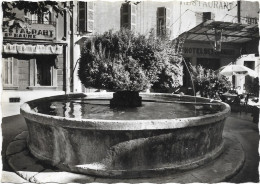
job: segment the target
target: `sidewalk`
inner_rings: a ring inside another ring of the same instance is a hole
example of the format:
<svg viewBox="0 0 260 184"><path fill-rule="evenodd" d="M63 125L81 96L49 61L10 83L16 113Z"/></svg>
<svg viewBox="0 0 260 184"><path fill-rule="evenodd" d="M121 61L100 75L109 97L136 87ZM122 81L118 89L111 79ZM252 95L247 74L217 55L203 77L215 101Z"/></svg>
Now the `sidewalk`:
<svg viewBox="0 0 260 184"><path fill-rule="evenodd" d="M232 113L230 117L227 119L226 124L224 130L224 134L232 135L236 137L242 145L244 149L246 158L245 163L243 167L238 174L228 181L226 182L234 182L238 183L247 182L259 182L258 165L259 161L258 150L258 145L259 137L258 128L257 124L254 124L250 118L250 114L241 113L241 115L238 113ZM23 131L27 130L25 122L22 116L18 115L3 118L2 127L3 142L2 147L2 159L3 167L2 178L1 183L22 183L26 181L21 178L13 172L6 162L5 154L7 146L13 139L17 135Z"/></svg>

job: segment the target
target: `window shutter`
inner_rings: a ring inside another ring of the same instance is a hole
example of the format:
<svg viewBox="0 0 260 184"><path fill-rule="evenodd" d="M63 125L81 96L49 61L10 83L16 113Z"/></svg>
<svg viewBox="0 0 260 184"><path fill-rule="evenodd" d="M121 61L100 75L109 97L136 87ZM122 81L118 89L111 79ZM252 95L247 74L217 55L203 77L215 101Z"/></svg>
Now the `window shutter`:
<svg viewBox="0 0 260 184"><path fill-rule="evenodd" d="M132 4L128 7L130 7L130 12L129 10L130 13L130 17L129 15L130 19L131 17L130 24L131 22L130 29L134 31L136 30L136 14L137 10L136 9L136 5Z"/></svg>
<svg viewBox="0 0 260 184"><path fill-rule="evenodd" d="M203 22L203 13L201 12L197 12L195 13L196 19L196 25L197 25Z"/></svg>
<svg viewBox="0 0 260 184"><path fill-rule="evenodd" d="M121 23L120 27L123 28L130 28L129 25L130 21L131 23L131 18L129 16L129 12L131 12L131 8L128 3L123 3L121 7L121 11L120 22Z"/></svg>
<svg viewBox="0 0 260 184"><path fill-rule="evenodd" d="M94 30L94 2L85 2L79 1L78 4L78 32L84 33L89 32L93 32Z"/></svg>
<svg viewBox="0 0 260 184"><path fill-rule="evenodd" d="M13 84L14 86L18 86L18 81L19 75L18 71L19 73L18 68L18 62L16 58L13 58Z"/></svg>
<svg viewBox="0 0 260 184"><path fill-rule="evenodd" d="M166 27L166 8L164 7L161 7L157 8L157 34L158 36L165 35Z"/></svg>
<svg viewBox="0 0 260 184"><path fill-rule="evenodd" d="M79 1L78 4L78 31L81 32L85 32L87 28L86 25L86 4L88 3Z"/></svg>
<svg viewBox="0 0 260 184"><path fill-rule="evenodd" d="M87 2L87 31L90 32L94 32L94 3L92 0L91 2Z"/></svg>
<svg viewBox="0 0 260 184"><path fill-rule="evenodd" d="M4 86L13 86L13 57L8 57L10 58L3 58L3 82Z"/></svg>
<svg viewBox="0 0 260 184"><path fill-rule="evenodd" d="M170 33L171 19L171 11L168 7L166 10L166 33Z"/></svg>

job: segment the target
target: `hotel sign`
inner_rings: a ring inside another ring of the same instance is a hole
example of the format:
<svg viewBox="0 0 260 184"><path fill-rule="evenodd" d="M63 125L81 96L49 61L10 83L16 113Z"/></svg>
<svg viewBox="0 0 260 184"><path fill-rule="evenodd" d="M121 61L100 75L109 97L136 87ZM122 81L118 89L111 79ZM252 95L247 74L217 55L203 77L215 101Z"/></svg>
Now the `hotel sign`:
<svg viewBox="0 0 260 184"><path fill-rule="evenodd" d="M43 24L30 24L32 25L28 25L28 27L24 28L15 28L11 29L8 27L2 27L2 31L4 39L5 38L9 38L28 39L33 39L48 40L52 40L56 38L55 26L51 25Z"/></svg>
<svg viewBox="0 0 260 184"><path fill-rule="evenodd" d="M219 52L215 52L214 49L210 48L205 48L189 47L184 47L183 49L183 53L184 55L188 55L205 56L220 56L218 55L225 56L235 56L236 54L235 50L231 49L221 49L221 51Z"/></svg>

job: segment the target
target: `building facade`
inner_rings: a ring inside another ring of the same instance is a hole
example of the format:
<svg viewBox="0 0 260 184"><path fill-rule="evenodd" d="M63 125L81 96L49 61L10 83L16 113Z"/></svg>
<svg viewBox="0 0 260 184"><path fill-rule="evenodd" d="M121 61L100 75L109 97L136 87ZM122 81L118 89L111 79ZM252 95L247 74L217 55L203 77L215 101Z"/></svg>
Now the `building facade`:
<svg viewBox="0 0 260 184"><path fill-rule="evenodd" d="M84 42L84 40L96 34L101 34L105 32L110 30L117 31L124 27L130 29L136 33L147 35L153 30L156 31L156 35L162 35L167 33L165 32L170 32L170 26L173 22L174 18L173 13L174 2L142 1L141 2L137 1L97 1L91 2L74 2L72 8L73 6L73 13L70 21L75 23L72 30L73 34L69 35L71 41L71 45L74 44L71 48L71 58L73 58L72 70L75 71L70 75L73 79L71 86L71 91L75 92L79 92L84 91L89 92L89 89L85 89L81 84L78 78L77 73L78 67L77 62L80 57L80 51Z"/></svg>
<svg viewBox="0 0 260 184"><path fill-rule="evenodd" d="M2 50L2 109L12 111L12 104L15 103L15 109L19 112L18 104L20 104L26 101L36 98L59 94L64 94L66 90L66 63L68 62L66 59L66 54L67 44L61 39L64 35L64 17L56 17L54 13L50 13L41 15L29 14L24 15L23 11L16 10L16 16L24 21L23 25L16 26L17 22L12 25L2 25L2 33L3 37Z"/></svg>
<svg viewBox="0 0 260 184"><path fill-rule="evenodd" d="M182 50L185 61L195 65L200 64L208 68L215 70L230 63L235 63L247 66L259 72L259 56L258 52L259 38L259 31L258 27L259 19L259 3L246 1L201 1L195 0L190 2L184 1L164 1L166 2L152 1L68 1L64 2L63 6L69 9L63 16L56 17L52 13L41 15L25 15L17 10L17 16L26 21L26 26L22 28L11 28L5 25L2 28L3 38L2 61L2 82L3 86L2 101L8 103L13 100L20 98L20 103L41 96L46 96L58 94L63 94L67 92L89 92L93 91L82 86L77 73L80 54L82 48L85 40L96 34L103 33L110 30L117 31L124 27L133 30L135 33L147 35L154 30L158 36L168 34L171 40L183 36L185 37L185 41L182 46ZM188 87L190 84L190 78L184 66L183 85ZM250 80L239 77L234 80L235 86L245 86L246 81ZM249 32L253 31L251 36L245 33L244 29ZM34 98L33 94L38 94ZM34 93L36 91L41 93Z"/></svg>
<svg viewBox="0 0 260 184"><path fill-rule="evenodd" d="M173 37L178 37L178 35L184 35L186 38L183 48L183 55L186 61L191 63L193 65L201 65L210 69L216 70L223 66L233 63L233 64L246 65L252 69L259 73L259 31L258 27L259 19L259 3L251 1L203 1L195 0L188 2L178 2L174 11L174 17L177 17L175 23L172 28L173 32ZM232 80L235 87L239 86L245 88L245 77L237 76ZM190 77L186 70L184 73L184 85L190 85ZM242 56L251 54L251 61L250 67L247 63L246 58ZM242 57L245 59L245 62L240 60L237 60ZM245 33L250 31L250 34Z"/></svg>
<svg viewBox="0 0 260 184"><path fill-rule="evenodd" d="M84 87L80 83L77 77L77 61L80 57L80 50L85 39L95 34L102 33L109 30L117 31L122 27L126 27L140 34L148 35L152 29L155 30L157 35L162 35L168 33L171 39L175 39L184 34L186 37L183 47L183 55L186 62L190 62L193 65L203 65L204 67L216 70L223 66L233 63L242 64L236 60L243 55L254 54L254 64L250 65L251 69L256 70L259 63L258 51L259 39L258 27L259 17L259 3L246 1L201 1L195 0L190 2L182 1L156 2L157 1L117 1L113 2L101 1L74 3L73 10L72 20L78 23L74 25L73 43L76 43L73 49L73 66L75 69L71 77L73 78L71 90L75 92L84 91ZM209 26L216 25L222 26L228 24L228 25L219 30L218 48L216 51L216 33L212 34L212 32L215 28ZM183 86L190 86L190 78L184 66ZM191 32L197 27L202 32L211 31L211 34L196 35L191 38ZM255 36L243 36L243 28L248 28L248 31L254 31ZM233 81L235 86L245 86L241 79L237 78ZM208 26L202 26L209 20ZM233 26L233 30L229 28Z"/></svg>

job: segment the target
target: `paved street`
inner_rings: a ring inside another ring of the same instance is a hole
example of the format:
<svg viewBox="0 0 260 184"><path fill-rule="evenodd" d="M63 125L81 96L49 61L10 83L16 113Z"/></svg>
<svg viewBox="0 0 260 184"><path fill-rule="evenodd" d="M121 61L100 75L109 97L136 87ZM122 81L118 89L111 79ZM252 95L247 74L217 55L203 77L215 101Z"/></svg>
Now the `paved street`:
<svg viewBox="0 0 260 184"><path fill-rule="evenodd" d="M252 122L252 118L250 114L242 113L241 115L238 113L232 113L230 117L227 120L224 131L224 134L228 134L236 137L241 143L245 151L246 158L244 166L238 174L227 182L243 183L241 182L259 182L258 165L259 161L258 150L258 143L259 139L258 126ZM24 119L19 115L12 116L3 118L2 127L3 142L2 147L2 158L3 166L2 179L2 183L8 182L9 183L21 183L25 181L13 172L7 164L5 158L5 152L8 145L13 138L18 134L23 131L27 129Z"/></svg>

